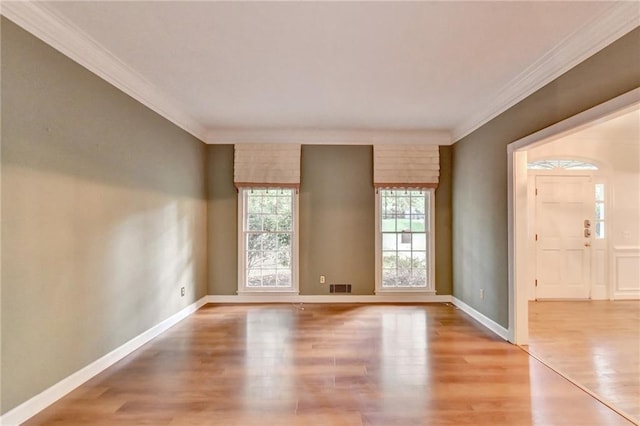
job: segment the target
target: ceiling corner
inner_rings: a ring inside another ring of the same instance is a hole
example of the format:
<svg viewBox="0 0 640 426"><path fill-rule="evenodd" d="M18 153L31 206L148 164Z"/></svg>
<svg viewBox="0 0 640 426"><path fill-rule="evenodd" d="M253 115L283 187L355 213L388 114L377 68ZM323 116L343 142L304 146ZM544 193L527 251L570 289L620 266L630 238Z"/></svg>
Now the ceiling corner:
<svg viewBox="0 0 640 426"><path fill-rule="evenodd" d="M197 138L204 141L206 134L204 127L157 88L121 61L107 49L70 23L54 13L42 3L27 1L2 1L1 14L35 36L125 93Z"/></svg>
<svg viewBox="0 0 640 426"><path fill-rule="evenodd" d="M454 128L452 134L454 143L458 141L549 83L640 25L640 8L636 1L620 1L614 3L601 14L571 34L533 63L501 89L492 100L482 109Z"/></svg>

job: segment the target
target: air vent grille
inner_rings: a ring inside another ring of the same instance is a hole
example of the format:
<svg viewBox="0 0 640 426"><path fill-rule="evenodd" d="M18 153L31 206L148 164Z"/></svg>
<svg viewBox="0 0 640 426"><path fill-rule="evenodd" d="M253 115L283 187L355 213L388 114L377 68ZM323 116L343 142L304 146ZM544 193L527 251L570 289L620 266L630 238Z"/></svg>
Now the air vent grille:
<svg viewBox="0 0 640 426"><path fill-rule="evenodd" d="M347 294L351 293L352 289L352 285L350 284L330 284L330 293L338 293Z"/></svg>

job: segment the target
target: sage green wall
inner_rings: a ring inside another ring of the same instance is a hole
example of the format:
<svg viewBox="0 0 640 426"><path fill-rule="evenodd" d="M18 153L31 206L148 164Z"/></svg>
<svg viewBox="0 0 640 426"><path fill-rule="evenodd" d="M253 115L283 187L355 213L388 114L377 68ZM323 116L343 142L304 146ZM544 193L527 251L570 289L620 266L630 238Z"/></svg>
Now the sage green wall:
<svg viewBox="0 0 640 426"><path fill-rule="evenodd" d="M207 145L207 204L208 226L207 232L208 262L208 294L215 295L235 295L237 290L237 192L234 185L233 173L234 163L234 145Z"/></svg>
<svg viewBox="0 0 640 426"><path fill-rule="evenodd" d="M455 296L503 326L508 328L507 175L507 145L519 139L636 88L640 86L640 29L636 29L533 94L458 142L453 147L453 290ZM485 300L480 299L479 289L485 289Z"/></svg>
<svg viewBox="0 0 640 426"><path fill-rule="evenodd" d="M352 294L373 294L375 286L375 197L372 177L373 151L371 146L332 146L311 145L302 147L301 172L301 185L299 202L300 282L300 294L329 294L329 283L352 283ZM319 284L319 277L326 274L327 284Z"/></svg>
<svg viewBox="0 0 640 426"><path fill-rule="evenodd" d="M352 283L352 294L373 294L375 286L375 195L373 187L372 146L337 146L311 145L302 147L301 160L301 188L299 198L300 294L307 295L328 294L328 283ZM237 289L237 195L233 183L233 145L212 145L207 147L208 237L208 257L209 295L234 295ZM452 275L451 248L451 147L441 147L441 183L436 192L436 289L438 294L451 294ZM322 286L319 282L319 275L326 275L328 282Z"/></svg>
<svg viewBox="0 0 640 426"><path fill-rule="evenodd" d="M4 18L1 23L2 191L2 382L2 414L135 337L206 294L206 253L205 154L204 144ZM186 286L186 297L180 297L180 286Z"/></svg>
<svg viewBox="0 0 640 426"><path fill-rule="evenodd" d="M453 290L452 265L452 158L453 146L440 146L439 150L440 158L440 171L439 184L435 194L435 279L436 291L438 295L451 295Z"/></svg>

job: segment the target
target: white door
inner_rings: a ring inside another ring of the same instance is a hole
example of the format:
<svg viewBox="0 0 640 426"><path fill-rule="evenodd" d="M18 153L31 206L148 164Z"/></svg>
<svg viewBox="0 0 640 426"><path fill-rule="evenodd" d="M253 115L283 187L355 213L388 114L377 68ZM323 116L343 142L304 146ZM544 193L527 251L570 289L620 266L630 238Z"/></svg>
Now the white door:
<svg viewBox="0 0 640 426"><path fill-rule="evenodd" d="M588 299L590 295L591 265L591 237L586 236L593 232L594 193L591 178L586 176L536 176L536 189L536 299Z"/></svg>

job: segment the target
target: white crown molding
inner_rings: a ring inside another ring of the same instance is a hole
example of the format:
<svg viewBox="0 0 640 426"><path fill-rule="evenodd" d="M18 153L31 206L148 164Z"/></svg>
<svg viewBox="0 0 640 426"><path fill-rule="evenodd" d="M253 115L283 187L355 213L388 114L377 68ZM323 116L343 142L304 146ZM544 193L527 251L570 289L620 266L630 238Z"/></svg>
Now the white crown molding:
<svg viewBox="0 0 640 426"><path fill-rule="evenodd" d="M45 3L28 1L2 1L0 13L45 42L186 131L208 144L263 143L340 144L370 145L391 143L449 145L459 140L630 31L640 25L640 8L635 1L616 2L601 15L569 36L532 64L498 92L494 100L451 132L443 130L335 130L313 129L207 129L157 88L85 33L46 7Z"/></svg>
<svg viewBox="0 0 640 426"><path fill-rule="evenodd" d="M281 143L343 145L406 144L451 145L453 141L450 132L445 130L353 130L349 129L339 130L283 128L279 129L273 128L237 129L222 128L218 129L210 129L204 141L209 144L267 143Z"/></svg>
<svg viewBox="0 0 640 426"><path fill-rule="evenodd" d="M474 115L453 130L453 138L454 142L458 141L541 88L640 25L640 7L636 1L617 1L603 13L570 35L528 67L499 91L493 100Z"/></svg>
<svg viewBox="0 0 640 426"><path fill-rule="evenodd" d="M0 13L21 27L141 103L199 139L203 140L205 132L203 126L177 106L176 103L105 48L82 31L53 12L40 2L22 1L3 1Z"/></svg>

